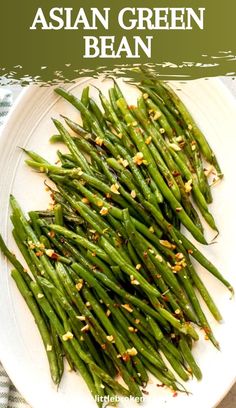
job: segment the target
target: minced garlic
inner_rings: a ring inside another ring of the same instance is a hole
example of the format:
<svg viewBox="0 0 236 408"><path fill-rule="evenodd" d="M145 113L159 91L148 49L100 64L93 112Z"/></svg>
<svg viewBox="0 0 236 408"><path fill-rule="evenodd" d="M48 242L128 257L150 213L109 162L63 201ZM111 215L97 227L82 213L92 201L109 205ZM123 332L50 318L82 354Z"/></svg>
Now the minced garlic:
<svg viewBox="0 0 236 408"><path fill-rule="evenodd" d="M114 194L118 194L119 196L120 192L118 191L120 186L118 185L120 184L116 183L111 185L110 189Z"/></svg>
<svg viewBox="0 0 236 408"><path fill-rule="evenodd" d="M180 265L174 265L173 267L172 265L172 269L174 272L178 272L182 270L182 266Z"/></svg>
<svg viewBox="0 0 236 408"><path fill-rule="evenodd" d="M144 161L143 154L142 152L138 152L133 158L134 163L138 165L139 167L142 163L143 164Z"/></svg>
<svg viewBox="0 0 236 408"><path fill-rule="evenodd" d="M194 180L190 179L185 183L184 187L185 185L185 189L186 193L187 193L191 192L192 188L192 185L193 181Z"/></svg>
<svg viewBox="0 0 236 408"><path fill-rule="evenodd" d="M158 254L156 254L155 258L160 262L164 261L163 260L162 256Z"/></svg>
<svg viewBox="0 0 236 408"><path fill-rule="evenodd" d="M151 143L152 139L152 137L150 136L145 140L145 144L149 145Z"/></svg>
<svg viewBox="0 0 236 408"><path fill-rule="evenodd" d="M181 148L178 144L174 143L169 143L169 146L175 151L181 151Z"/></svg>
<svg viewBox="0 0 236 408"><path fill-rule="evenodd" d="M63 341L67 341L73 339L73 337L74 337L72 333L68 331L68 332L63 335L62 338Z"/></svg>
<svg viewBox="0 0 236 408"><path fill-rule="evenodd" d="M103 215L107 215L109 210L107 209L109 208L103 207L102 208L100 211L100 214Z"/></svg>
<svg viewBox="0 0 236 408"><path fill-rule="evenodd" d="M135 332L135 328L131 326L128 327L129 332L134 333Z"/></svg>
<svg viewBox="0 0 236 408"><path fill-rule="evenodd" d="M159 111L155 111L155 113L153 117L153 118L155 121L159 119L162 115L163 114Z"/></svg>
<svg viewBox="0 0 236 408"><path fill-rule="evenodd" d="M109 342L113 342L114 340L114 339L113 335L108 335L110 336L106 336L106 337Z"/></svg>
<svg viewBox="0 0 236 408"><path fill-rule="evenodd" d="M83 332L89 331L89 325L88 324L84 326L80 331Z"/></svg>
<svg viewBox="0 0 236 408"><path fill-rule="evenodd" d="M78 291L80 291L82 288L84 283L83 279L80 279L79 281L75 286Z"/></svg>
<svg viewBox="0 0 236 408"><path fill-rule="evenodd" d="M96 203L96 204L98 207L102 207L103 205L103 201L102 200L98 200Z"/></svg>
<svg viewBox="0 0 236 408"><path fill-rule="evenodd" d="M76 316L77 319L81 321L85 321L86 319L86 317L82 315L80 316Z"/></svg>
<svg viewBox="0 0 236 408"><path fill-rule="evenodd" d="M160 240L160 244L165 247L169 249L175 249L176 247L175 245L166 240Z"/></svg>
<svg viewBox="0 0 236 408"><path fill-rule="evenodd" d="M175 254L175 258L179 260L182 260L184 257L183 253L182 253L179 252Z"/></svg>
<svg viewBox="0 0 236 408"><path fill-rule="evenodd" d="M133 310L129 304L124 304L122 305L121 305L124 309L131 313L133 312Z"/></svg>
<svg viewBox="0 0 236 408"><path fill-rule="evenodd" d="M122 164L125 168L128 167L129 164L127 160L120 157L118 160L118 163Z"/></svg>
<svg viewBox="0 0 236 408"><path fill-rule="evenodd" d="M45 252L47 256L52 257L54 253L54 250L50 249L46 249Z"/></svg>
<svg viewBox="0 0 236 408"><path fill-rule="evenodd" d="M95 140L95 143L100 146L102 146L104 141L102 138L97 137Z"/></svg>
<svg viewBox="0 0 236 408"><path fill-rule="evenodd" d="M138 352L135 347L131 347L133 348L127 349L127 354L130 356L135 356L139 353Z"/></svg>

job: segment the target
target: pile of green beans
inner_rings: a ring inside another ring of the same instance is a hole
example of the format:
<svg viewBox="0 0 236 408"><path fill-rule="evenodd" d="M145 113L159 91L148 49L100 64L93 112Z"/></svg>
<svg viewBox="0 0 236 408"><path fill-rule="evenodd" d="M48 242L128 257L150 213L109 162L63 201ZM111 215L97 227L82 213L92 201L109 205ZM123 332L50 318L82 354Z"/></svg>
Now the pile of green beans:
<svg viewBox="0 0 236 408"><path fill-rule="evenodd" d="M193 375L200 381L202 374L191 352L193 343L198 340L197 326L205 331L205 338L220 348L199 301L199 294L216 320L220 321L222 317L209 292L196 270L192 258L198 262L233 292L232 287L215 267L181 231L181 225L185 226L197 241L207 245L199 212L212 229L219 232L207 205L212 201L211 190L203 163L208 162L218 178L223 177L217 160L204 136L183 104L168 84L148 78L138 85L140 92L136 106L129 106L117 83L110 89L108 98L99 90L100 106L90 96L88 87L84 89L80 100L62 88L54 90L73 105L81 113L82 125L64 116L65 126L57 120L53 120L58 132L49 139L54 143L63 142L69 152L57 152L60 165L52 164L34 152L25 150L28 166L46 175L51 182L47 186L52 198L51 209L30 212L25 216L15 198L11 196L13 235L27 265L26 269L9 250L1 237L0 248L13 266L12 276L33 315L43 341L49 362L52 380L59 386L63 373L65 361L82 376L98 405L102 407L102 397L132 396L141 401L143 388L147 385L150 373L173 392L186 390L179 380L186 381ZM123 379L123 386L118 380Z"/></svg>

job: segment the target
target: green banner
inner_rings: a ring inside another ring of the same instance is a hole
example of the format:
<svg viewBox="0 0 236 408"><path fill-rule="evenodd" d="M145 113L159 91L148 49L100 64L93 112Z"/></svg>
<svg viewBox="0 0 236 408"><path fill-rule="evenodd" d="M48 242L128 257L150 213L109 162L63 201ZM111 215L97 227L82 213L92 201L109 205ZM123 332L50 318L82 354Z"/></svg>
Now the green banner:
<svg viewBox="0 0 236 408"><path fill-rule="evenodd" d="M221 75L234 75L236 70L235 56L236 52L236 28L235 24L236 4L231 0L226 0L222 3L211 0L148 0L144 2L140 0L105 1L45 0L35 1L23 0L19 2L8 1L1 4L0 27L2 42L0 64L0 75L4 75L11 79L21 79L23 83L28 83L30 79L37 81L55 82L65 80L71 80L84 75L95 75L100 72L134 76L139 65L146 65L163 78L191 78Z"/></svg>

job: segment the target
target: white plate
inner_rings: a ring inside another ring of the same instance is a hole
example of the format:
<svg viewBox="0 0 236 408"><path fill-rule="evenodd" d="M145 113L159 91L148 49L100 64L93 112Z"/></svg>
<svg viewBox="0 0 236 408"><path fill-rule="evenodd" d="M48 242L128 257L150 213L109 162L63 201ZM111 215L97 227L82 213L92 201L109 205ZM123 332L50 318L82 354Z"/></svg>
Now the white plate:
<svg viewBox="0 0 236 408"><path fill-rule="evenodd" d="M56 96L51 87L42 88L31 85L23 94L5 126L0 142L0 198L1 231L9 246L18 254L11 235L11 224L9 220L9 195L12 191L25 211L47 207L49 198L43 187L44 177L36 174L24 165L24 156L18 146L34 149L51 161L55 160L56 147L49 144L48 140L55 130L50 118L57 117L62 113L75 119L79 117L78 112L65 101ZM47 362L41 341L32 318L9 273L10 267L2 257L0 263L0 358L6 369L16 386L34 408L74 408L80 405L93 408L95 405L79 375L66 372L58 392L51 382ZM221 231L216 244L203 248L204 252L236 287L235 268L235 236L236 226L235 207L236 193L235 189L236 151L236 102L218 79L205 80L190 81L185 84L174 83L175 87L182 89L178 92L194 115L214 149L221 164L225 175L224 181L214 189L214 203L211 208ZM235 300L230 300L228 291L204 270L198 268L224 316L224 321L220 326L209 316L210 321L221 346L221 352L216 351L210 343L202 338L194 348L194 354L203 371L203 378L202 382L190 381L187 387L193 393L189 396L179 394L177 398L173 398L170 392L156 387L156 380L149 387L150 393L145 402L145 407L151 408L155 406L173 408L182 408L193 407L212 408L221 400L235 380L236 368L236 355L235 351L236 339ZM84 79L72 85L67 85L76 95L80 95L82 88L88 82ZM135 92L132 87L125 85L123 89L129 100L134 102ZM92 82L106 91L110 85L110 81L92 80ZM126 407L137 406L132 402L123 401L121 406ZM93 88L91 92L97 97L97 93Z"/></svg>

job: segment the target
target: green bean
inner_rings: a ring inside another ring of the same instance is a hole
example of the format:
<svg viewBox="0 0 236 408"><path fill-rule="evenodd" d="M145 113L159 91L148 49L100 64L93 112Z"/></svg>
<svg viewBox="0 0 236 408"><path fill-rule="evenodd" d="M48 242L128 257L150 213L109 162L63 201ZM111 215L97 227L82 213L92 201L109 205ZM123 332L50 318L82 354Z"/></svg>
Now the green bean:
<svg viewBox="0 0 236 408"><path fill-rule="evenodd" d="M97 391L92 379L84 363L88 364L88 365L93 372L106 383L111 386L114 390L123 395L129 396L129 392L122 386L114 380L94 363L90 356L84 352L76 339L72 337L72 339L68 341L64 341L63 345L67 350L74 362L87 384L90 390L94 397L97 395ZM50 306L49 302L44 298L40 298L39 303L42 308L47 315L62 341L65 333L63 327L57 317L55 313ZM40 290L36 284L32 281L31 288L36 297L40 292Z"/></svg>
<svg viewBox="0 0 236 408"><path fill-rule="evenodd" d="M122 271L130 276L133 276L139 283L146 292L152 295L159 297L161 296L159 291L147 282L145 278L143 278L141 274L132 266L126 263L126 262L120 255L112 245L103 237L101 237L100 242L102 247L112 260L114 262L118 265L119 265Z"/></svg>
<svg viewBox="0 0 236 408"><path fill-rule="evenodd" d="M148 133L152 140L155 146L159 151L175 178L176 182L179 187L182 197L182 201L186 211L190 216L193 209L191 203L185 190L185 186L181 176L179 172L179 169L175 161L173 160L168 148L168 146L166 142L160 133L158 129L154 126L153 122L153 118L150 119L137 108L133 107L132 110L137 118Z"/></svg>
<svg viewBox="0 0 236 408"><path fill-rule="evenodd" d="M162 350L163 353L175 371L178 375L183 381L187 381L189 380L189 376L182 366L168 350L167 348L163 347Z"/></svg>
<svg viewBox="0 0 236 408"><path fill-rule="evenodd" d="M61 134L55 134L51 136L49 140L51 144L52 143L63 143L63 138Z"/></svg>
<svg viewBox="0 0 236 408"><path fill-rule="evenodd" d="M213 264L195 247L183 234L176 230L176 234L178 237L182 242L187 251L204 267L213 275L225 285L230 291L233 295L234 291L232 285L227 281Z"/></svg>
<svg viewBox="0 0 236 408"><path fill-rule="evenodd" d="M25 300L35 320L35 322L38 328L42 338L49 362L50 370L53 382L58 385L61 378L61 374L58 367L57 358L55 351L52 347L50 334L45 323L44 319L43 319L39 309L32 293L22 277L22 274L16 269L11 272L11 276L12 276L21 294ZM37 295L41 294L39 289Z"/></svg>
<svg viewBox="0 0 236 408"><path fill-rule="evenodd" d="M90 292L85 288L84 287L83 292L83 293L86 299L90 304L94 312L109 335L110 336L111 335L114 339L114 343L118 350L121 355L123 355L126 351L126 349L119 336L119 334L114 328L114 327L111 322L102 308L98 303L93 296L91 292Z"/></svg>
<svg viewBox="0 0 236 408"><path fill-rule="evenodd" d="M92 173L86 159L80 151L78 150L76 145L70 136L70 135L64 127L58 120L54 119L53 121L59 132L62 134L64 142L67 146L78 165L85 171L89 174L93 174Z"/></svg>
<svg viewBox="0 0 236 408"><path fill-rule="evenodd" d="M1 251L15 268L23 277L25 273L26 278L28 276L26 275L23 267L20 262L19 262L15 256L7 247L1 235L0 236L0 247Z"/></svg>
<svg viewBox="0 0 236 408"><path fill-rule="evenodd" d="M186 256L187 261L187 268L192 279L197 289L201 295L204 301L214 317L218 322L222 321L222 316L207 289L198 275L190 261L188 256ZM216 341L215 343L216 347L220 347Z"/></svg>
<svg viewBox="0 0 236 408"><path fill-rule="evenodd" d="M159 370L155 367L144 357L143 358L144 366L146 366L148 370L156 378L163 384L170 388L172 390L176 390L178 389L174 381L168 378Z"/></svg>
<svg viewBox="0 0 236 408"><path fill-rule="evenodd" d="M170 86L166 83L163 86L167 92L171 97L176 107L180 113L188 128L190 128L194 135L204 156L208 161L214 165L218 173L218 177L223 177L220 167L214 153L211 148L202 132L199 128L195 122L193 118L187 109L184 104Z"/></svg>
<svg viewBox="0 0 236 408"><path fill-rule="evenodd" d="M53 230L59 234L68 238L80 246L81 246L92 251L93 252L102 259L111 264L110 258L109 257L106 253L106 252L96 245L92 243L92 242L81 236L70 231L64 227L58 226L60 225L50 224L48 227L49 230Z"/></svg>
<svg viewBox="0 0 236 408"><path fill-rule="evenodd" d="M108 92L109 94L110 102L114 111L119 119L122 118L121 112L119 110L117 106L116 102L118 98L117 97L116 92L114 88L110 88Z"/></svg>
<svg viewBox="0 0 236 408"><path fill-rule="evenodd" d="M196 363L194 359L187 343L184 337L181 337L179 344L181 351L192 372L198 380L201 380L202 378L202 374L200 369Z"/></svg>
<svg viewBox="0 0 236 408"><path fill-rule="evenodd" d="M104 138L104 134L97 120L94 116L80 100L73 95L62 88L57 88L56 87L55 92L61 96L69 102L77 109L80 111L81 115L85 120L86 118L86 122L88 125L89 129L91 129L96 135L102 139Z"/></svg>
<svg viewBox="0 0 236 408"><path fill-rule="evenodd" d="M103 107L109 118L115 127L118 133L118 137L120 138L122 143L131 154L134 150L134 147L128 136L124 125L119 119L117 115L112 106L104 95L100 92L99 93L100 99L102 103Z"/></svg>
<svg viewBox="0 0 236 408"><path fill-rule="evenodd" d="M180 294L181 299L184 300L184 297L181 289L177 282L175 277L172 272L169 272L167 265L164 264L164 260L162 259L161 263L156 261L155 257L150 253L150 249L146 246L145 242L140 235L138 235L131 221L127 210L123 210L125 224L131 241L134 245L140 255L142 260L146 265L152 276L156 284L162 291L164 293L168 292L168 299L175 313L176 310L180 311L179 306L169 290L169 288L173 290L175 294ZM189 307L186 300L184 304L187 314L189 311ZM194 322L194 316L190 315ZM157 271L161 273L158 277ZM160 256L160 254L156 253L156 256ZM169 287L165 284L166 281Z"/></svg>
<svg viewBox="0 0 236 408"><path fill-rule="evenodd" d="M54 350L57 357L58 371L59 371L60 379L60 381L62 377L64 372L64 357L65 353L62 348L62 344L61 344L59 339L53 327L51 327L51 333L52 347ZM66 357L71 369L74 370L74 366L68 355L66 355Z"/></svg>
<svg viewBox="0 0 236 408"><path fill-rule="evenodd" d="M96 206L98 206L98 203L105 207L109 209L109 214L111 214L115 218L119 220L123 220L122 210L114 206L109 204L106 200L100 197L98 201L97 197L82 184L78 183L77 180L74 180L73 183L78 189L80 192L82 194L92 203ZM151 231L141 222L135 218L131 216L132 221L139 232L140 232L145 236L151 241L155 243L155 241L156 243L158 238ZM72 203L73 198L71 197L70 199Z"/></svg>
<svg viewBox="0 0 236 408"><path fill-rule="evenodd" d="M214 345L215 345L218 349L219 345L213 334L213 333L204 313L203 312L194 290L191 282L188 277L187 271L183 268L182 270L178 272L178 276L184 288L195 311L201 325Z"/></svg>
<svg viewBox="0 0 236 408"><path fill-rule="evenodd" d="M204 237L197 227L194 225L192 221L186 213L181 205L169 189L162 178L158 170L155 166L151 155L148 150L147 146L143 140L139 132L139 128L137 126L137 122L133 122L133 117L130 113L125 107L124 101L121 98L117 103L122 112L125 114L126 121L130 124L130 132L131 136L137 145L140 151L143 153L144 157L148 164L148 168L151 175L156 182L161 191L164 196L168 201L171 207L181 220L186 227L199 242L206 244L206 241Z"/></svg>
<svg viewBox="0 0 236 408"><path fill-rule="evenodd" d="M84 88L81 95L81 104L82 102L85 107L88 107L89 103L89 86L88 86ZM82 118L84 128L88 130L90 129L89 123L88 122L82 113L81 114L81 120Z"/></svg>
<svg viewBox="0 0 236 408"><path fill-rule="evenodd" d="M180 155L183 160L186 159L189 168L192 168L192 162L193 158L192 151L191 147L185 135L184 131L172 113L166 107L163 102L156 93L152 89L142 86L139 88L147 94L150 98L144 100L150 107L151 112L157 113L157 121L152 122L157 129L164 129L170 141L175 141L175 136L181 137L183 144L183 150L178 151L178 155ZM154 113L153 118L156 117Z"/></svg>
<svg viewBox="0 0 236 408"><path fill-rule="evenodd" d="M46 174L55 187L48 186L53 200L53 209L46 211L30 211L26 217L14 197L9 197L12 210L13 237L29 268L31 275L27 273L21 264L9 250L0 235L0 249L13 264L20 291L24 293L30 309L35 306L40 318L47 330L50 342L47 347L53 354L49 362L52 375L58 384L63 374L64 356L72 368L80 372L94 398L118 394L142 398L140 387L148 382L147 369L166 385L174 390L186 392L166 365L166 359L182 380L188 381L190 371L200 380L202 374L191 352L193 342L199 338L193 324L198 323L215 346L219 347L197 297L198 292L217 321L223 318L191 261L191 255L216 277L233 293L232 287L216 268L181 232L182 225L201 243L206 244L199 211L211 228L217 230L216 223L208 208L211 193L203 167L203 157L217 169L218 177L222 176L213 152L184 105L169 86L159 81L147 68L140 68L146 77L139 86L143 94L137 99L137 107L128 105L116 80L109 92L109 101L98 88L102 109L89 95L89 86L84 89L80 99L59 87L55 91L80 111L83 125L61 115L70 129L74 132L72 136L58 120L53 121L60 134L51 138L53 142L62 142L69 149L69 153L56 152L61 166L51 164L37 153L23 149L27 155L26 163L37 171ZM114 379L118 372L125 383L125 388ZM102 408L102 400L97 403Z"/></svg>
<svg viewBox="0 0 236 408"><path fill-rule="evenodd" d="M96 118L99 123L101 128L106 128L106 123L104 119L104 115L103 113L95 101L91 98L89 98L89 106L91 109Z"/></svg>
<svg viewBox="0 0 236 408"><path fill-rule="evenodd" d="M86 300L88 300L89 301L91 305L93 310L109 334L108 338L110 336L114 337L114 341L117 348L121 355L125 355L127 352L125 345L123 343L121 338L119 334L115 329L103 310L95 299L89 291L85 288L83 290ZM127 384L129 388L133 395L141 396L140 391L136 383L132 382L125 374L125 378L127 378L128 379ZM131 361L127 361L126 366L126 367L129 372L133 373Z"/></svg>
<svg viewBox="0 0 236 408"><path fill-rule="evenodd" d="M54 206L55 218L55 224L63 226L64 225L63 218L63 210L61 204L57 204Z"/></svg>
<svg viewBox="0 0 236 408"><path fill-rule="evenodd" d="M155 318L164 327L168 329L168 325L165 320L161 317L159 313L143 301L138 298L137 297L130 294L125 290L123 289L117 284L104 274L99 272L96 272L95 277L99 279L104 285L125 299L132 303L132 304L137 306L142 310Z"/></svg>

